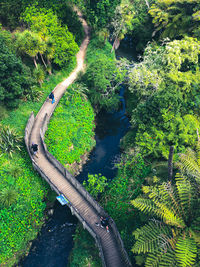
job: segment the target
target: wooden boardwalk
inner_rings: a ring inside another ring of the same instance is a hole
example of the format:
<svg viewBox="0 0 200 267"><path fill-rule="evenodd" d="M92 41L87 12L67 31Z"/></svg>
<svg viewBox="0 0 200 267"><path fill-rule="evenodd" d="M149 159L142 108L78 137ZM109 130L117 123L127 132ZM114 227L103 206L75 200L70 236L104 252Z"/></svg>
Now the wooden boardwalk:
<svg viewBox="0 0 200 267"><path fill-rule="evenodd" d="M28 151L33 163L33 165L38 172L46 179L54 190L58 193L62 193L69 201L69 206L73 212L83 224L83 225L91 234L95 239L99 249L102 260L102 265L110 267L122 267L131 266L126 253L121 242L119 240L119 236L116 232L115 222L111 222L109 234L106 230L96 226L95 223L99 221L100 215L104 215L105 213L102 208L96 208L95 203L94 205L87 199L92 199L89 194L85 195L81 193L83 190L81 186L78 182L70 182L59 168L54 165L47 155L43 141L40 136L44 134L43 125L46 116L48 122L54 110L56 105L69 85L74 82L79 71L83 70L84 64L84 58L86 49L89 42L89 30L86 23L79 13L81 21L82 21L86 36L77 55L77 67L68 78L57 86L54 91L56 103L53 104L47 99L38 113L35 119L32 118L32 126L30 122L27 125L25 135L25 139ZM32 142L39 144L39 150L38 157L31 157L30 148ZM75 179L72 175L69 179Z"/></svg>

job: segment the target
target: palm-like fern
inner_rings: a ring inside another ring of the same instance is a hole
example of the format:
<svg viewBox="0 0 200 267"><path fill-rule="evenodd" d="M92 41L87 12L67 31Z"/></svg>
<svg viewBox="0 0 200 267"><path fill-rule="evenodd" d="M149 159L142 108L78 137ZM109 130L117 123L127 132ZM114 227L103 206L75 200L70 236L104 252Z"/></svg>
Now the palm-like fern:
<svg viewBox="0 0 200 267"><path fill-rule="evenodd" d="M17 150L21 150L21 146L22 138L15 130L10 128L11 127L5 126L1 126L0 135L0 153L8 153L12 158L12 154Z"/></svg>
<svg viewBox="0 0 200 267"><path fill-rule="evenodd" d="M191 266L196 262L197 250L199 246L199 235L200 227L198 218L200 217L200 213L198 209L198 191L192 182L187 177L177 173L176 178L176 185L172 186L170 182L154 187L143 187L144 197L140 197L132 201L132 204L137 208L145 213L152 214L159 218L163 221L161 222L154 220L134 232L136 242L132 250L134 253L147 253L146 266Z"/></svg>
<svg viewBox="0 0 200 267"><path fill-rule="evenodd" d="M189 148L187 150L186 154L180 154L180 162L176 164L181 170L182 172L187 174L189 176L193 177L198 184L199 187L200 185L200 145L199 141L197 145L195 151Z"/></svg>
<svg viewBox="0 0 200 267"><path fill-rule="evenodd" d="M0 191L0 202L4 207L8 207L10 206L16 201L17 197L17 192L14 188L10 187L6 188L5 188Z"/></svg>

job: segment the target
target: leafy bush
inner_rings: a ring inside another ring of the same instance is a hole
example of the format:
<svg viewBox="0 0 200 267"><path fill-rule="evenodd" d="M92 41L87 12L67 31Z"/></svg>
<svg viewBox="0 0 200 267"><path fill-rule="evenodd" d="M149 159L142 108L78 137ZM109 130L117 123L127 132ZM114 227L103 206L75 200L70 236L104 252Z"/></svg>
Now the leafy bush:
<svg viewBox="0 0 200 267"><path fill-rule="evenodd" d="M90 104L85 97L81 95L81 93L77 92L72 89L68 89L55 111L53 116L49 124L45 140L49 150L61 163L65 165L80 161L80 158L84 153L89 152L95 143L94 138L94 131L93 133L94 125L94 115L93 110Z"/></svg>
<svg viewBox="0 0 200 267"><path fill-rule="evenodd" d="M73 253L70 258L70 262L69 266L72 267L81 267L86 266L97 267L101 267L102 265L101 260L99 256L99 252L97 248L96 246L95 248L95 242L94 240L88 232L88 231L83 229L81 225L79 225L76 230L75 236L74 239L74 244Z"/></svg>
<svg viewBox="0 0 200 267"><path fill-rule="evenodd" d="M117 93L119 88L120 78L119 72L117 67L114 54L110 52L112 46L107 42L102 47L102 43L98 36L93 38L89 44L86 58L88 65L86 72L83 76L81 80L85 83L89 90L88 90L87 94L90 100L94 107L98 110L102 108L109 110L117 109L119 102L119 97Z"/></svg>
<svg viewBox="0 0 200 267"><path fill-rule="evenodd" d="M107 178L101 175L102 174L97 174L91 175L93 174L88 174L88 178L86 182L85 180L83 183L83 185L88 192L95 198L97 198L100 193L104 192L105 188L108 184L107 182Z"/></svg>
<svg viewBox="0 0 200 267"><path fill-rule="evenodd" d="M5 36L2 34L0 29L0 101L4 103L6 106L11 107L16 107L18 106L20 101L19 100L22 95L27 88L29 88L32 83L32 80L29 69L23 65L21 61L16 55L10 48L7 44L7 40Z"/></svg>
<svg viewBox="0 0 200 267"><path fill-rule="evenodd" d="M27 156L24 150L21 154L13 155L13 159L8 158L5 153L0 159L0 181L1 179L0 188L0 230L1 228L0 243L1 250L0 259L0 264L5 264L9 258L12 258L15 253L21 250L21 254L26 248L27 242L32 239L37 235L38 228L41 226L44 208L45 208L45 204L43 201L46 189L45 183L34 171L30 166L30 160L25 159ZM20 170L19 175L13 176L13 171L11 167L14 163L16 168Z"/></svg>

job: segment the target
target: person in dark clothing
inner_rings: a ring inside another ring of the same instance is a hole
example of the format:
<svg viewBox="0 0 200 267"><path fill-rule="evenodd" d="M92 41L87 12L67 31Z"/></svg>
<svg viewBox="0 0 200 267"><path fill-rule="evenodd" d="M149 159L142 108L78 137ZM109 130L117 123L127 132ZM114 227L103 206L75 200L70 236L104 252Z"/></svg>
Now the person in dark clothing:
<svg viewBox="0 0 200 267"><path fill-rule="evenodd" d="M34 143L32 143L31 149L33 150L33 154L37 156L36 153L37 155L38 149L38 145Z"/></svg>
<svg viewBox="0 0 200 267"><path fill-rule="evenodd" d="M101 215L100 220L101 224L101 228L106 228L107 232L109 232L109 218L107 217L102 217ZM96 226L99 226L99 223L96 223Z"/></svg>
<svg viewBox="0 0 200 267"><path fill-rule="evenodd" d="M53 100L52 101L52 104L55 103L55 97L53 91L49 94L49 99Z"/></svg>

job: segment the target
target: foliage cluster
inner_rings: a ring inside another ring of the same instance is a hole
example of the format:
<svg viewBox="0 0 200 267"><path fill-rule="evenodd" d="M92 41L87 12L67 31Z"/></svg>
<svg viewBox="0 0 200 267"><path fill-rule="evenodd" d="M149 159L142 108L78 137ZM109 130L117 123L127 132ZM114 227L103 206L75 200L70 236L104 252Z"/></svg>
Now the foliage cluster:
<svg viewBox="0 0 200 267"><path fill-rule="evenodd" d="M0 84L0 101L5 104L9 107L13 107L17 106L19 102L19 98L27 91L31 84L32 78L29 69L22 63L21 59L16 56L16 54L11 47L9 43L10 43L11 38L9 35L9 33L1 29L0 30L0 75L1 79Z"/></svg>
<svg viewBox="0 0 200 267"><path fill-rule="evenodd" d="M38 40L34 39L34 45L30 44L31 53L29 52L28 54L34 57L36 57L38 53L45 56L47 59L47 63L53 59L53 62L57 64L61 67L67 64L70 60L78 51L78 47L74 40L73 35L69 31L66 25L62 26L58 19L56 14L51 9L39 8L33 5L28 7L27 7L25 11L22 15L23 21L27 23L32 33L30 34L36 34ZM27 43L27 38L23 39L19 44L19 49L21 44L23 45L23 40ZM23 49L26 53L27 45ZM19 37L24 33L18 33ZM48 65L43 62L44 64Z"/></svg>
<svg viewBox="0 0 200 267"><path fill-rule="evenodd" d="M116 6L120 4L120 0L104 0L100 1L96 0L72 0L72 2L78 5L85 14L87 18L87 20L95 31L95 32L98 30L103 28L107 26L107 25L111 20L114 14Z"/></svg>
<svg viewBox="0 0 200 267"><path fill-rule="evenodd" d="M3 148L8 146L8 150L12 153L12 159L5 149L1 150L0 165L0 176L1 180L0 185L0 230L1 228L0 239L1 254L0 257L0 265L6 264L9 266L13 265L18 259L19 255L25 253L27 249L27 243L36 237L39 229L41 225L45 207L44 199L47 195L48 189L47 185L31 167L31 163L20 140L23 135L26 124L31 112L37 113L51 90L69 74L74 67L74 63L68 69L51 76L49 81L45 81L42 88L44 93L40 101L32 102L31 100L21 103L17 109L5 112L6 115L1 122L1 127L4 137ZM17 147L20 144L22 147L19 153Z"/></svg>
<svg viewBox="0 0 200 267"><path fill-rule="evenodd" d="M199 190L200 186L199 181L199 167L200 144L198 143L196 151L188 150L186 154L181 155L178 163L181 173L177 173L175 177L175 184L171 184L171 182L165 182L160 185L152 186L144 186L143 189L144 195L132 201L133 205L144 213L157 217L152 219L146 225L134 232L136 242L133 248L133 252L142 253L147 254L145 266L163 266L167 265L184 266L198 266L199 261L199 257L198 253L200 244L199 237L200 226L199 228L200 215L198 207L199 203Z"/></svg>
<svg viewBox="0 0 200 267"><path fill-rule="evenodd" d="M108 42L104 42L100 37L96 36L96 37L92 39L88 47L86 59L87 63L87 69L85 74L81 77L81 81L87 86L89 90L88 90L87 94L91 102L97 111L102 108L113 110L117 108L119 103L119 97L117 93L121 79L121 76L116 64L114 53L110 53L111 46Z"/></svg>
<svg viewBox="0 0 200 267"><path fill-rule="evenodd" d="M75 24L76 29L80 28L78 36L83 36L83 29L78 22L78 16L72 10L67 3L62 2L62 9L55 8L59 6L51 0L51 5L54 9L49 8L45 1L41 1L40 5L35 1L33 1L32 6L25 7L29 4L22 0L21 2L22 6L20 15L21 20L20 25L12 34L8 31L4 30L0 27L0 44L1 52L0 56L1 60L0 69L1 73L0 94L0 102L9 107L17 107L20 101L20 98L26 97L27 98L37 99L41 96L42 92L37 86L38 82L41 86L45 79L47 73L52 75L52 65L54 68L63 67L72 64L74 57L78 50L78 46L75 41L73 35L68 29L67 25L64 23L69 21L68 16L63 14L65 11L70 10L70 17L71 25ZM10 2L6 3L2 3L2 5L9 6ZM31 59L33 60L34 64L31 64ZM15 5L20 5L18 1ZM59 20L60 17L63 23ZM35 65L35 69L32 67Z"/></svg>
<svg viewBox="0 0 200 267"><path fill-rule="evenodd" d="M107 179L106 177L101 175L102 174L97 174L91 175L93 174L88 174L88 178L87 181L83 181L83 185L88 192L96 199L97 199L100 194L104 192L105 188L108 184Z"/></svg>
<svg viewBox="0 0 200 267"><path fill-rule="evenodd" d="M0 157L0 176L1 180L0 187L0 227L1 231L0 238L0 245L1 249L0 260L0 264L3 264L14 261L13 256L20 252L26 251L27 242L36 237L37 232L41 225L44 211L46 205L43 201L47 187L46 187L44 182L36 174L30 167L30 161L26 159L26 152L23 150L20 154L18 153L13 156L13 159L9 158L6 154Z"/></svg>
<svg viewBox="0 0 200 267"><path fill-rule="evenodd" d="M132 112L132 121L133 125L137 126L137 131L135 145L139 146L144 155L151 155L158 158L162 156L168 158L169 146L173 145L177 152L183 152L187 146L195 147L196 141L196 129L199 128L198 112L199 94L198 90L199 84L199 52L200 42L191 37L185 37L183 40L165 41L161 47L151 43L145 50L143 61L135 65L129 76L129 89L137 103Z"/></svg>
<svg viewBox="0 0 200 267"><path fill-rule="evenodd" d="M58 106L55 111L53 116L49 124L45 140L50 152L64 165L69 164L80 161L80 158L84 153L89 152L95 143L93 130L94 128L94 114L91 105L84 95L75 90L77 89L76 85L72 85L67 91L61 100Z"/></svg>
<svg viewBox="0 0 200 267"><path fill-rule="evenodd" d="M97 267L101 267L102 265L101 260L99 256L99 252L97 248L95 248L95 242L94 240L88 232L89 231L82 229L84 228L80 225L76 228L76 232L74 238L74 245L72 253L70 257L69 264L70 267L79 267L86 266Z"/></svg>
<svg viewBox="0 0 200 267"><path fill-rule="evenodd" d="M130 4L133 8L134 16L132 20L132 30L129 31L128 35L131 41L131 44L133 48L140 53L142 53L146 45L152 38L153 30L153 26L152 19L148 11L149 11L149 6L150 6L156 1L154 0L130 0Z"/></svg>
<svg viewBox="0 0 200 267"><path fill-rule="evenodd" d="M178 0L180 1L172 0L158 0L149 8L149 14L152 16L155 27L155 33L159 31L160 38L164 38L168 37L171 39L178 39L188 35L191 36L200 37L199 17L200 7L200 2L197 0Z"/></svg>

